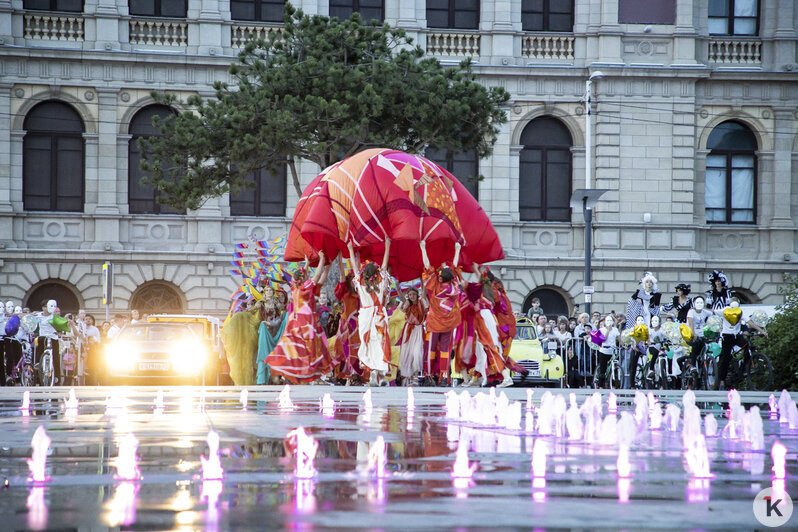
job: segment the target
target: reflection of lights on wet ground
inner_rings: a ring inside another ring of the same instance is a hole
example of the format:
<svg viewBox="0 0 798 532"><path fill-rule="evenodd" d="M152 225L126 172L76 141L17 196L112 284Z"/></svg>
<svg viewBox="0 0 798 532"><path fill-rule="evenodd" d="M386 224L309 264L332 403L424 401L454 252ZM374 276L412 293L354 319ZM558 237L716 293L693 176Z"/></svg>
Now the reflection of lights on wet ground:
<svg viewBox="0 0 798 532"><path fill-rule="evenodd" d="M532 482L533 492L533 500L536 502L545 502L547 496L545 491L546 483L546 479L541 477L535 477Z"/></svg>
<svg viewBox="0 0 798 532"><path fill-rule="evenodd" d="M205 516L206 528L206 532L214 532L218 530L218 524L219 516L217 507L219 498L223 490L223 481L219 480L207 480L202 482L200 501L207 502L207 508Z"/></svg>
<svg viewBox="0 0 798 532"><path fill-rule="evenodd" d="M181 481L176 483L179 488L175 495L169 503L169 507L176 512L180 512L189 510L193 508L193 501L189 489L189 485L187 481Z"/></svg>
<svg viewBox="0 0 798 532"><path fill-rule="evenodd" d="M199 516L198 512L192 511L182 511L177 513L175 517L177 524L184 526L192 525L194 523L198 520Z"/></svg>
<svg viewBox="0 0 798 532"><path fill-rule="evenodd" d="M136 518L136 499L140 487L137 482L124 481L118 484L113 497L108 504L107 524L112 527L121 526L128 526L134 522Z"/></svg>
<svg viewBox="0 0 798 532"><path fill-rule="evenodd" d="M44 497L45 493L45 486L35 486L30 489L30 492L26 502L26 506L28 510L27 519L27 526L31 529L38 530L46 528L48 517L48 511Z"/></svg>
<svg viewBox="0 0 798 532"><path fill-rule="evenodd" d="M316 499L314 494L315 484L312 479L297 479L295 482L295 492L294 507L298 514L307 514L315 512L316 508Z"/></svg>
<svg viewBox="0 0 798 532"><path fill-rule="evenodd" d="M457 477L453 479L453 485L455 492L456 497L461 499L468 497L468 488L474 485L473 480L469 477Z"/></svg>
<svg viewBox="0 0 798 532"><path fill-rule="evenodd" d="M689 480L687 488L687 501L691 503L704 502L709 502L710 480L706 478L693 478Z"/></svg>
<svg viewBox="0 0 798 532"><path fill-rule="evenodd" d="M619 502L625 503L629 502L631 483L631 479L627 478L619 478L617 482L617 486L618 496Z"/></svg>

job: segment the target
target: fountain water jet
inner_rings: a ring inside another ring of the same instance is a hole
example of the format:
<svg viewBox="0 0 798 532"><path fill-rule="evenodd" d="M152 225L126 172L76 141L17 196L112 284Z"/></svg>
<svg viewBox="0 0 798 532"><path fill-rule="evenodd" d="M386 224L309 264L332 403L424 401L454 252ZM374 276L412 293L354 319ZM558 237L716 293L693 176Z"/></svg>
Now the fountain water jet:
<svg viewBox="0 0 798 532"><path fill-rule="evenodd" d="M445 394L446 400L445 407L446 413L446 417L450 419L458 419L460 416L460 399L457 394L454 390L450 390Z"/></svg>
<svg viewBox="0 0 798 532"><path fill-rule="evenodd" d="M464 438L461 438L458 443L455 462L454 462L451 474L452 478L459 479L468 479L472 478L474 472L479 465L475 462L469 465L468 454L468 440Z"/></svg>
<svg viewBox="0 0 798 532"><path fill-rule="evenodd" d="M674 431L678 430L679 421L681 412L680 407L672 403L666 404L664 422L666 426L669 431Z"/></svg>
<svg viewBox="0 0 798 532"><path fill-rule="evenodd" d="M771 451L771 455L773 462L772 470L773 472L773 478L778 479L786 479L786 474L785 467L787 448L777 440L773 444Z"/></svg>
<svg viewBox="0 0 798 532"><path fill-rule="evenodd" d="M539 438L535 440L532 455L532 472L534 477L539 478L544 478L546 473L547 459L548 450L546 442Z"/></svg>
<svg viewBox="0 0 798 532"><path fill-rule="evenodd" d="M583 436L583 425L579 409L576 405L575 394L571 393L571 404L566 413L566 422L568 433L568 440L581 440Z"/></svg>
<svg viewBox="0 0 798 532"><path fill-rule="evenodd" d="M221 480L224 476L224 471L221 465L219 450L219 434L212 430L208 432L207 439L209 448L208 459L201 455L200 457L202 468L202 476L203 480Z"/></svg>
<svg viewBox="0 0 798 532"><path fill-rule="evenodd" d="M629 460L629 446L626 444L619 444L619 449L618 456L616 461L617 473L618 477L623 478L627 478L631 477L631 466Z"/></svg>
<svg viewBox="0 0 798 532"><path fill-rule="evenodd" d="M294 408L294 405L290 397L290 387L286 384L279 394L278 398L279 404L279 408L282 410L290 410Z"/></svg>
<svg viewBox="0 0 798 532"><path fill-rule="evenodd" d="M313 437L306 434L304 428L300 426L288 433L286 437L289 443L289 447L292 447L296 458L295 474L295 478L300 479L311 479L315 477L317 472L314 466L315 457L318 447L318 443Z"/></svg>
<svg viewBox="0 0 798 532"><path fill-rule="evenodd" d="M25 417L29 416L30 412L29 413L30 405L30 391L27 390L23 392L23 399L20 408L22 415Z"/></svg>
<svg viewBox="0 0 798 532"><path fill-rule="evenodd" d="M706 437L715 437L717 434L718 423L712 413L706 414L704 423L705 425L705 433Z"/></svg>
<svg viewBox="0 0 798 532"><path fill-rule="evenodd" d="M789 405L792 401L791 397L788 391L785 389L781 392L778 403L779 421L781 423L789 423Z"/></svg>
<svg viewBox="0 0 798 532"><path fill-rule="evenodd" d="M324 418L333 418L335 413L335 402L329 393L325 393L323 397L320 402L320 407Z"/></svg>
<svg viewBox="0 0 798 532"><path fill-rule="evenodd" d="M132 433L128 433L119 443L118 456L113 460L111 465L117 469L115 478L128 481L137 480L141 478L141 473L137 464L138 460L137 453L138 441Z"/></svg>
<svg viewBox="0 0 798 532"><path fill-rule="evenodd" d="M747 439L751 444L751 450L764 450L764 433L762 420L759 408L758 406L752 406L746 416L749 419L749 423L747 424L749 436Z"/></svg>
<svg viewBox="0 0 798 532"><path fill-rule="evenodd" d="M242 389L240 393L240 402L242 406L242 410L247 410L248 402L248 390L246 389Z"/></svg>
<svg viewBox="0 0 798 532"><path fill-rule="evenodd" d="M48 450L50 446L51 440L47 434L46 430L42 424L36 430L31 440L32 454L31 458L26 460L30 470L29 481L37 484L46 483L49 479L45 470Z"/></svg>
<svg viewBox="0 0 798 532"><path fill-rule="evenodd" d="M610 392L608 398L608 412L613 414L617 412L617 398L615 393L614 392Z"/></svg>
<svg viewBox="0 0 798 532"><path fill-rule="evenodd" d="M714 477L710 471L710 465L704 435L698 434L690 443L690 445L685 454L688 469L693 478L701 478L706 479Z"/></svg>
<svg viewBox="0 0 798 532"><path fill-rule="evenodd" d="M206 390L203 386L200 391L199 396L198 408L200 412L204 412L206 409Z"/></svg>
<svg viewBox="0 0 798 532"><path fill-rule="evenodd" d="M534 395L534 390L528 388L526 391L526 411L530 411L534 410L534 406L532 401L533 393Z"/></svg>
<svg viewBox="0 0 798 532"><path fill-rule="evenodd" d="M78 406L78 400L76 396L74 388L71 388L69 392L69 397L65 401L64 407L67 412L71 411L75 414L77 414Z"/></svg>
<svg viewBox="0 0 798 532"><path fill-rule="evenodd" d="M778 402L773 393L771 393L768 398L769 412L769 417L772 421L778 418Z"/></svg>
<svg viewBox="0 0 798 532"><path fill-rule="evenodd" d="M385 479L389 477L389 474L386 470L387 459L386 452L386 445L382 435L378 435L375 441L370 448L368 458L368 470L376 479Z"/></svg>
<svg viewBox="0 0 798 532"><path fill-rule="evenodd" d="M45 499L45 487L40 485L35 485L31 487L30 492L26 501L26 507L28 510L27 521L28 527L32 530L43 530L47 528L48 512Z"/></svg>
<svg viewBox="0 0 798 532"><path fill-rule="evenodd" d="M370 414L373 408L371 390L367 389L364 393L362 397L363 405L363 410L364 414Z"/></svg>
<svg viewBox="0 0 798 532"><path fill-rule="evenodd" d="M164 412L165 408L164 403L164 397L163 390L159 388L157 392L156 397L154 401L154 409L155 413L159 414Z"/></svg>
<svg viewBox="0 0 798 532"><path fill-rule="evenodd" d="M407 390L407 409L408 411L412 411L416 408L415 407L414 395L412 387L408 387Z"/></svg>

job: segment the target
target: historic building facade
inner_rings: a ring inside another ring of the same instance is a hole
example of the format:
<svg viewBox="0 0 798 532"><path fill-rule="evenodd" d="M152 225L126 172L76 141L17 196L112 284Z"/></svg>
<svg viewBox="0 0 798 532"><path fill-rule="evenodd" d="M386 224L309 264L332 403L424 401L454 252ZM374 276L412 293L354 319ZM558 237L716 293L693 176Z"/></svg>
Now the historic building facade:
<svg viewBox="0 0 798 532"><path fill-rule="evenodd" d="M783 273L796 271L798 256L798 8L793 0L375 0L305 0L294 3L306 12L346 16L354 10L404 28L428 54L452 63L471 56L485 85L501 85L511 93L508 118L491 157L478 161L465 153L446 160L456 175L483 175L483 181L469 183L500 234L508 258L497 266L517 308L536 293L548 311L569 312L582 298L584 254L584 213L569 204L572 191L585 187L586 143L593 147L591 187L606 189L595 210L593 237L594 309L620 311L645 270L655 272L665 293L679 282L691 283L695 292L707 290L706 272L724 268L735 288L750 302L777 303ZM101 264L114 263L113 313L133 308L224 314L236 280L227 272L234 243L284 235L297 198L284 177L258 176L256 192L212 199L196 211L178 212L156 204L152 190L139 184L137 137L152 135L151 116L173 111L154 105L150 90L210 96L214 80L228 80L227 69L248 35L280 30L282 0L0 0L0 297L36 308L42 297L55 294L67 311L80 307L102 313ZM592 74L592 138L586 138L585 87ZM300 168L305 184L319 169L308 163Z"/></svg>

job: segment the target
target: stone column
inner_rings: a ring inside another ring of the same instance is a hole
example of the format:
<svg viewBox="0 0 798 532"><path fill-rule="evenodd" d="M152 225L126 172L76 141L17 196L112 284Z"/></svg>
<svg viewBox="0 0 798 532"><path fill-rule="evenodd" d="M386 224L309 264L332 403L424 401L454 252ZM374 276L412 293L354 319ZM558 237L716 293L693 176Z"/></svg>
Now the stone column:
<svg viewBox="0 0 798 532"><path fill-rule="evenodd" d="M198 55L214 55L221 54L225 46L229 46L229 42L225 43L222 42L223 30L222 22L223 18L220 9L220 0L201 0L197 3L196 0L189 6L199 4L199 11L195 19L189 14L188 21L195 20L195 23L189 23L189 44L191 48L196 47ZM226 11L226 14L229 18L229 11Z"/></svg>
<svg viewBox="0 0 798 532"><path fill-rule="evenodd" d="M116 0L96 0L95 12L94 13L95 37L94 48L100 50L116 50L120 49L121 34L120 29L120 24L124 22L120 17L120 9Z"/></svg>
<svg viewBox="0 0 798 532"><path fill-rule="evenodd" d="M11 0L0 0L0 45L14 44L12 24L12 14L13 8Z"/></svg>
<svg viewBox="0 0 798 532"><path fill-rule="evenodd" d="M509 145L509 152L510 157L509 164L510 186L508 192L508 197L515 201L515 205L510 205L509 213L513 221L520 221L520 215L519 203L520 199L520 154L524 147L523 145Z"/></svg>
<svg viewBox="0 0 798 532"><path fill-rule="evenodd" d="M98 171L99 135L95 133L84 133L83 136L85 153L84 158L84 201L83 212L89 214L93 214L96 210L98 194Z"/></svg>
<svg viewBox="0 0 798 532"><path fill-rule="evenodd" d="M598 43L598 53L597 62L604 64L623 64L621 53L621 37L623 33L621 27L618 23L618 2L601 2L601 13Z"/></svg>
<svg viewBox="0 0 798 532"><path fill-rule="evenodd" d="M97 88L98 98L98 131L99 135L98 144L97 163L94 167L97 171L97 200L95 213L100 214L120 214L117 192L117 137L118 133L117 126L117 100L119 93L118 89Z"/></svg>
<svg viewBox="0 0 798 532"><path fill-rule="evenodd" d="M697 63L696 54L696 38L697 34L694 22L694 0L678 0L676 7L676 25L674 30L673 51L673 64L678 65L693 65Z"/></svg>
<svg viewBox="0 0 798 532"><path fill-rule="evenodd" d="M12 140L11 131L11 104L10 106L12 83L2 83L0 86L0 148L0 182L0 213L9 213L13 211L11 201L11 182L12 178L11 167L11 144ZM4 222L0 222L0 234L11 235L10 225L8 231L5 231Z"/></svg>
<svg viewBox="0 0 798 532"><path fill-rule="evenodd" d="M788 108L774 109L774 150L773 173L774 190L773 205L773 216L770 223L774 225L794 227L795 223L791 216L792 176L793 171L792 164L792 152L794 135L792 134L794 121L793 109Z"/></svg>
<svg viewBox="0 0 798 532"><path fill-rule="evenodd" d="M521 31L521 23L520 19L521 3L516 0L494 0L492 4L484 1L480 27L482 33L483 43L490 38L490 63L506 65L515 63L516 49L520 52L520 44L516 47L516 33Z"/></svg>
<svg viewBox="0 0 798 532"><path fill-rule="evenodd" d="M796 21L795 12L796 7L794 0L778 0L778 4L776 10L776 27L773 37L774 42L773 61L772 65L774 70L781 70L784 65L791 65L797 62L796 53L796 29L794 25Z"/></svg>

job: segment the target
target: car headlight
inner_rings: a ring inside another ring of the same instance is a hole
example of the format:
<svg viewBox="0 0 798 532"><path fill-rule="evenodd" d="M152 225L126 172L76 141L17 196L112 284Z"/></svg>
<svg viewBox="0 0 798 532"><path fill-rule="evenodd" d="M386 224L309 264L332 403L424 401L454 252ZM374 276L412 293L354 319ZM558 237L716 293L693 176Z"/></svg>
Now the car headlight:
<svg viewBox="0 0 798 532"><path fill-rule="evenodd" d="M138 360L139 354L132 345L122 342L111 343L106 349L105 354L107 367L113 371L128 371L132 369L134 365Z"/></svg>
<svg viewBox="0 0 798 532"><path fill-rule="evenodd" d="M176 372L192 374L199 372L205 363L206 355L206 350L204 345L199 340L193 339L175 342L170 355L170 359Z"/></svg>

